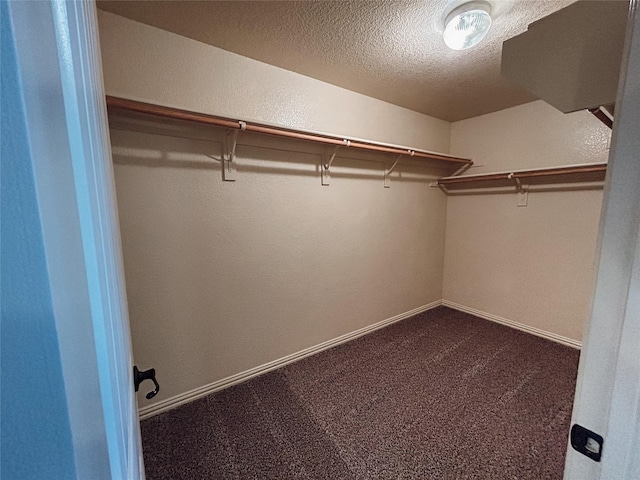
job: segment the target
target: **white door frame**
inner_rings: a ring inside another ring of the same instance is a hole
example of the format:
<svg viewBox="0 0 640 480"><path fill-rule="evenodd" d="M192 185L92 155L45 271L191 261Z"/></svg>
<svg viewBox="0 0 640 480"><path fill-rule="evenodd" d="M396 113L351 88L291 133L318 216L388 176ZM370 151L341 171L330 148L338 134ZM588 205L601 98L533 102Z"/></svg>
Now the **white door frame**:
<svg viewBox="0 0 640 480"><path fill-rule="evenodd" d="M26 122L30 145L57 331L78 478L144 479L136 398L132 384L132 357L118 220L97 26L95 2L53 0L49 2L8 2L15 41L19 74L23 89Z"/></svg>
<svg viewBox="0 0 640 480"><path fill-rule="evenodd" d="M637 351L640 344L640 11L640 0L631 0L629 23L615 113L615 120L599 237L597 279L591 317L585 328L585 338L581 355L572 421L604 437L601 463L596 462L568 447L565 474L565 480L588 480L597 479L620 480L640 478L640 356Z"/></svg>

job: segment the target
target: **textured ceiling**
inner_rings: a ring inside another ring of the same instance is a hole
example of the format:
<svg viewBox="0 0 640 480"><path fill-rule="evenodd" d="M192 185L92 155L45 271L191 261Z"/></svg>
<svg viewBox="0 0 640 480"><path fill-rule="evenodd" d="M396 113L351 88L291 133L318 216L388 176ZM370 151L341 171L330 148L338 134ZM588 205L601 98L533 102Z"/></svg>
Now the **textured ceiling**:
<svg viewBox="0 0 640 480"><path fill-rule="evenodd" d="M467 51L452 51L445 46L441 37L443 11L463 0L335 1L98 1L98 8L230 51L448 121L456 121L518 105L536 99L529 93L500 76L501 45L503 41L527 30L529 24L575 1L571 0L491 0L493 25L483 43Z"/></svg>

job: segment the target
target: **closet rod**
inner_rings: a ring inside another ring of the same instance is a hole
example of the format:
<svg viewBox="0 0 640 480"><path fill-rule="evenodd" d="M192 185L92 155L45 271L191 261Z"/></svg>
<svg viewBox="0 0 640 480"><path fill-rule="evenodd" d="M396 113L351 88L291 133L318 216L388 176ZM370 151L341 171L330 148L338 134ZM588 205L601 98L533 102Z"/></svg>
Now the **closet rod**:
<svg viewBox="0 0 640 480"><path fill-rule="evenodd" d="M110 96L106 96L107 107L168 118L205 124L228 128L241 129L246 131L320 143L346 147L347 141L349 147L365 150L397 154L404 154L409 156L460 164L473 165L472 160L458 157L418 150L377 144L343 137L336 137L328 135L320 135L299 130L285 129L255 124L193 112Z"/></svg>
<svg viewBox="0 0 640 480"><path fill-rule="evenodd" d="M529 170L483 174L471 175L455 177L445 177L438 180L437 184L443 186L456 185L475 182L517 179L536 178L563 175L574 175L596 173L604 175L606 172L607 164L592 164L576 165L561 167L554 167Z"/></svg>

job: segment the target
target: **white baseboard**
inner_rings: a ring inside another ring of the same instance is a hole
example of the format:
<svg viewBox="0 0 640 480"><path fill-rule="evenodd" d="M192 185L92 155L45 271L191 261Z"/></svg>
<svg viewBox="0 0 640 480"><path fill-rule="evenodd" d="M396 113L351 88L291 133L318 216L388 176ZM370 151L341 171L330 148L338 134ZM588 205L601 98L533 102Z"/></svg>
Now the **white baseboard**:
<svg viewBox="0 0 640 480"><path fill-rule="evenodd" d="M352 340L415 315L442 305L442 301L438 300L347 334L265 364L225 378L212 383L172 397L151 405L139 408L139 419L145 419L192 401L204 396L221 390L292 363L312 355Z"/></svg>
<svg viewBox="0 0 640 480"><path fill-rule="evenodd" d="M488 313L469 307L446 300L443 300L441 305L494 322L508 326L537 336L577 349L581 349L582 343L576 340L549 332L533 327L511 320Z"/></svg>

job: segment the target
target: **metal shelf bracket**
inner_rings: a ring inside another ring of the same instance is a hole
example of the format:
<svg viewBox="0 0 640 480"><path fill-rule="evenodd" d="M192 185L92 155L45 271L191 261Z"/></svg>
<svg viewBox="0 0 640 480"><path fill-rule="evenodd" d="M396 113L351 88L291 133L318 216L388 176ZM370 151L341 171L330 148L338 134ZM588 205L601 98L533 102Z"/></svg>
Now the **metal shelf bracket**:
<svg viewBox="0 0 640 480"><path fill-rule="evenodd" d="M343 145L336 145L331 155L327 155L323 156L323 161L321 165L322 181L322 185L326 186L330 185L330 168L335 159L338 149ZM348 147L351 145L351 141L347 139L343 139L344 146Z"/></svg>
<svg viewBox="0 0 640 480"><path fill-rule="evenodd" d="M518 177L513 174L515 173L511 173L508 175L508 179L514 180L516 185L517 199L518 197L517 207L526 207L528 204L528 189L523 185Z"/></svg>
<svg viewBox="0 0 640 480"><path fill-rule="evenodd" d="M405 154L400 154L395 161L391 167L387 171L385 168L384 181L384 187L386 188L390 188L390 175L393 171L397 165L399 161ZM415 151L411 150L408 150L407 153L410 157L415 155Z"/></svg>
<svg viewBox="0 0 640 480"><path fill-rule="evenodd" d="M236 181L236 165L234 161L235 159L236 149L239 132L246 130L246 123L242 121L239 121L240 126L240 130L232 129L227 129L226 134L226 141L224 146L223 161L223 181Z"/></svg>
<svg viewBox="0 0 640 480"><path fill-rule="evenodd" d="M508 177L507 178L514 181L516 185L516 191L519 193L523 193L526 191L519 178L513 173L509 173Z"/></svg>

